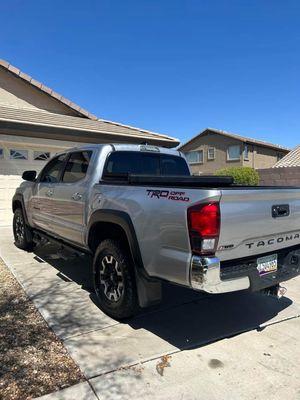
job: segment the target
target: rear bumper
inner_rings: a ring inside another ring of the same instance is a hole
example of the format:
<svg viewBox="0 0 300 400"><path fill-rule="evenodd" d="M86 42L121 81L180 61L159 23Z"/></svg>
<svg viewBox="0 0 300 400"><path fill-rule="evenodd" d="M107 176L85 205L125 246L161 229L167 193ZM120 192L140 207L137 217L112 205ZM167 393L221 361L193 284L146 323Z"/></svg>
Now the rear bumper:
<svg viewBox="0 0 300 400"><path fill-rule="evenodd" d="M260 276L258 272L256 258L246 258L222 263L218 258L212 257L202 257L194 255L191 260L190 267L190 284L193 289L199 290L210 293L219 293L232 292L247 289L254 291L258 291L277 284L281 282L286 281L300 274L300 246L297 248L285 249L278 253L278 271Z"/></svg>
<svg viewBox="0 0 300 400"><path fill-rule="evenodd" d="M242 277L231 279L225 281L221 280L220 267L220 260L216 258L193 256L191 261L190 274L190 283L192 288L198 290L204 291L210 293L220 293L231 292L246 289L250 287L249 277Z"/></svg>

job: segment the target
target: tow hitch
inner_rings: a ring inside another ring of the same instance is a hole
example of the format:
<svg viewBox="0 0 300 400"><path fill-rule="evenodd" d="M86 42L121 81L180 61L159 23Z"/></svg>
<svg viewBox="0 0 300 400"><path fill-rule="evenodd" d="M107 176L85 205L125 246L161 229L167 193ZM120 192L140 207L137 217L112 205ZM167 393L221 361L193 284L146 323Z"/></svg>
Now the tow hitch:
<svg viewBox="0 0 300 400"><path fill-rule="evenodd" d="M279 299L285 295L287 291L287 289L283 287L278 284L264 289L261 292L266 295L271 296L277 297Z"/></svg>

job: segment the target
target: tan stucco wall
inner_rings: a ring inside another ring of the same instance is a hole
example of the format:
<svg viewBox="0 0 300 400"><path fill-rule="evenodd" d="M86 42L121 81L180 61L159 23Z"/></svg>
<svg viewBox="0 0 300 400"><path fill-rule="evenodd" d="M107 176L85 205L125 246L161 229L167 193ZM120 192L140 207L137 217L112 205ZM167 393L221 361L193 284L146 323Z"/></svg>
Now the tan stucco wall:
<svg viewBox="0 0 300 400"><path fill-rule="evenodd" d="M243 156L243 162L242 160L243 166L251 167L254 168L255 162L255 154L254 150L255 146L248 144L248 160L245 160ZM244 144L241 145L244 146Z"/></svg>
<svg viewBox="0 0 300 400"><path fill-rule="evenodd" d="M185 153L192 151L203 150L204 152L203 164L190 164L190 167L193 174L206 173L210 174L221 168L236 166L248 166L254 168L268 168L273 166L277 161L277 156L278 150L256 145L248 144L248 160L244 160L243 152L244 150L244 142L212 132L207 132L206 134L194 139L195 140L179 149ZM227 160L227 148L232 145L241 145L241 156L239 161L233 161ZM215 160L208 160L207 153L209 147L215 147Z"/></svg>
<svg viewBox="0 0 300 400"><path fill-rule="evenodd" d="M212 133L208 133L198 138L197 138L190 143L180 149L182 151L185 153L191 151L203 150L203 164L191 164L190 166L192 173L198 174L199 172L204 173L214 173L218 169L223 168L227 166L242 166L242 161L227 161L227 150L228 146L233 145L241 145L241 152L242 150L242 145L240 141L236 140L223 136ZM215 160L208 160L207 153L209 147L215 147Z"/></svg>
<svg viewBox="0 0 300 400"><path fill-rule="evenodd" d="M256 146L254 146L254 152L253 150L254 157L254 161L251 166L254 168L258 169L269 168L273 166L278 160L277 156L280 151L264 147ZM248 166L247 162L245 161L243 165ZM284 155L286 154L285 152Z"/></svg>
<svg viewBox="0 0 300 400"><path fill-rule="evenodd" d="M45 93L42 92L25 81L15 76L5 69L0 67L0 105L10 107L24 108L36 110L43 110L49 112L74 116L78 116L77 113Z"/></svg>

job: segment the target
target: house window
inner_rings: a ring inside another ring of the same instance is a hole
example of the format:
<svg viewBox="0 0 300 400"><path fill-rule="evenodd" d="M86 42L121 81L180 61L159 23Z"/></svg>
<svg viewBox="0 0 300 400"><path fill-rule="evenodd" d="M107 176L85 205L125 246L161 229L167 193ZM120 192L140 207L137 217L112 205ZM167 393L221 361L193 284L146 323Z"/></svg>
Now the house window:
<svg viewBox="0 0 300 400"><path fill-rule="evenodd" d="M209 149L208 147L208 160L214 160L215 158L215 149L214 147L210 147Z"/></svg>
<svg viewBox="0 0 300 400"><path fill-rule="evenodd" d="M46 152L34 151L34 160L43 161L47 161L50 157L50 152Z"/></svg>
<svg viewBox="0 0 300 400"><path fill-rule="evenodd" d="M281 160L283 158L283 154L281 153L277 153L277 161Z"/></svg>
<svg viewBox="0 0 300 400"><path fill-rule="evenodd" d="M10 152L10 159L21 160L28 160L28 151L26 150L19 150L11 149Z"/></svg>
<svg viewBox="0 0 300 400"><path fill-rule="evenodd" d="M248 146L246 143L244 146L244 160L249 160L249 151Z"/></svg>
<svg viewBox="0 0 300 400"><path fill-rule="evenodd" d="M203 150L198 150L200 151L192 151L188 153L186 153L186 158L189 164L199 163L203 163Z"/></svg>
<svg viewBox="0 0 300 400"><path fill-rule="evenodd" d="M240 146L238 145L232 145L234 146L229 146L227 150L227 160L240 160Z"/></svg>
<svg viewBox="0 0 300 400"><path fill-rule="evenodd" d="M3 149L1 147L0 150L0 159L4 157Z"/></svg>

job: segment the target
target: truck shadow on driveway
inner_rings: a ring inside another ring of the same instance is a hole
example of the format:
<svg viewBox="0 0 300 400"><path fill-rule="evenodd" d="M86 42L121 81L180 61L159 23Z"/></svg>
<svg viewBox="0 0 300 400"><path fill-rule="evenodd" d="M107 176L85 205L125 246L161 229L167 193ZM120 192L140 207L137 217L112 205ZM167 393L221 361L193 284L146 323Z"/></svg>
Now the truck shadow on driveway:
<svg viewBox="0 0 300 400"><path fill-rule="evenodd" d="M261 329L266 325L277 322L290 316L288 311L284 311L293 303L289 298L284 297L279 300L258 293L240 292L216 295L203 294L177 286L167 284L163 284L163 300L161 305L142 310L140 314L135 317L122 322L121 324L127 324L135 330L145 329L179 349L184 349L197 347L253 329ZM88 292L92 303L97 304L96 297L93 292L92 281L92 259L87 256L79 257L69 260L65 260L57 256L57 249L50 247L43 248L36 248L36 259L43 259L58 271L57 275L63 280L77 283L83 290ZM99 322L108 318L99 308ZM85 319L89 318L87 314L81 316Z"/></svg>

